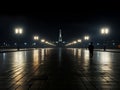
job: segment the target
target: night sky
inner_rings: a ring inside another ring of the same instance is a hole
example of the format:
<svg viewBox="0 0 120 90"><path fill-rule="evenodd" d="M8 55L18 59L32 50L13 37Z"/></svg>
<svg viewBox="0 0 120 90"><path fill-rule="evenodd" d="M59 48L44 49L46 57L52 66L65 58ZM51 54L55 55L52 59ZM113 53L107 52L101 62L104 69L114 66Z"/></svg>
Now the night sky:
<svg viewBox="0 0 120 90"><path fill-rule="evenodd" d="M31 10L28 11L23 9L15 10L8 9L7 11L0 14L0 41L15 41L13 40L17 37L14 34L14 28L18 26L22 27L24 31L24 33L21 37L23 41L29 41L33 40L33 35L37 35L36 34L40 36L40 38L46 38L47 40L56 41L58 40L59 30L59 26L61 25L63 40L68 41L75 40L73 39L79 38L83 38L86 34L90 35L90 36L92 40L96 40L96 38L100 38L102 37L100 34L100 29L103 27L107 27L110 29L110 33L108 36L110 40L120 40L120 11L117 3L110 2L112 3L108 4L102 4L104 3L98 4L100 2L95 2L97 3L96 5L92 4L88 5L89 3L85 6L84 5L79 7L80 8L76 9L69 8L69 10L63 11L63 8L55 11L47 10L48 11L45 10L39 11L39 9Z"/></svg>

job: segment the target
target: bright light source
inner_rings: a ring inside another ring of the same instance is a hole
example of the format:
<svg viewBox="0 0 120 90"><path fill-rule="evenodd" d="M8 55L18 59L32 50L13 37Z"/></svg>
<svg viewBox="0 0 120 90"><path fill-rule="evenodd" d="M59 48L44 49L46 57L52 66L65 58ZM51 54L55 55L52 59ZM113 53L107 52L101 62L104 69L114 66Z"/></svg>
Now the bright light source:
<svg viewBox="0 0 120 90"><path fill-rule="evenodd" d="M15 32L17 35L19 31L16 27Z"/></svg>
<svg viewBox="0 0 120 90"><path fill-rule="evenodd" d="M86 39L89 40L89 36L87 36Z"/></svg>
<svg viewBox="0 0 120 90"><path fill-rule="evenodd" d="M103 35L105 33L104 29L102 29L101 32Z"/></svg>
<svg viewBox="0 0 120 90"><path fill-rule="evenodd" d="M19 32L21 35L23 31L20 27Z"/></svg>
<svg viewBox="0 0 120 90"><path fill-rule="evenodd" d="M107 35L109 32L109 31L106 27L105 32Z"/></svg>
<svg viewBox="0 0 120 90"><path fill-rule="evenodd" d="M41 39L41 42L45 42L45 40L43 39Z"/></svg>
<svg viewBox="0 0 120 90"><path fill-rule="evenodd" d="M48 41L44 42L47 44L48 44Z"/></svg>
<svg viewBox="0 0 120 90"><path fill-rule="evenodd" d="M76 40L79 42L81 42L81 39Z"/></svg>
<svg viewBox="0 0 120 90"><path fill-rule="evenodd" d="M85 40L89 40L89 36L85 36L84 38Z"/></svg>
<svg viewBox="0 0 120 90"><path fill-rule="evenodd" d="M22 34L23 32L22 28L16 28L15 31L16 34Z"/></svg>
<svg viewBox="0 0 120 90"><path fill-rule="evenodd" d="M34 40L36 40L36 36L34 36Z"/></svg>
<svg viewBox="0 0 120 90"><path fill-rule="evenodd" d="M72 42L75 44L78 42L76 41Z"/></svg>
<svg viewBox="0 0 120 90"><path fill-rule="evenodd" d="M109 33L109 29L107 28L102 28L101 30L101 34L108 34Z"/></svg>
<svg viewBox="0 0 120 90"><path fill-rule="evenodd" d="M38 40L40 38L38 36L34 36L34 40Z"/></svg>

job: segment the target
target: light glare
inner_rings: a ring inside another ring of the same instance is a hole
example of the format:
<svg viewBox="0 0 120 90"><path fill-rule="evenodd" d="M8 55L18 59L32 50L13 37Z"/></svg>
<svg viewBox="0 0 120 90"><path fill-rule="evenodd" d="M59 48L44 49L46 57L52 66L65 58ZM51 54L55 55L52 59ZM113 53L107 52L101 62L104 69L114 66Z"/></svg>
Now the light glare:
<svg viewBox="0 0 120 90"><path fill-rule="evenodd" d="M41 42L45 42L44 38L43 40L42 38Z"/></svg>

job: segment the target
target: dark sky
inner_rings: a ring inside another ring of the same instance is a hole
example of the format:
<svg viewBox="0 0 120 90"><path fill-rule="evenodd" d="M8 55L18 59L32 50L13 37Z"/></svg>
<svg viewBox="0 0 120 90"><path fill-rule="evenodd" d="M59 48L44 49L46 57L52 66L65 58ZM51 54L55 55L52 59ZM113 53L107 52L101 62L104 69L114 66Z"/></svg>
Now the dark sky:
<svg viewBox="0 0 120 90"><path fill-rule="evenodd" d="M80 6L76 7L77 9L70 7L68 11L67 9L69 8L62 8L60 11L60 8L53 11L52 8L49 10L44 9L41 11L38 9L22 9L24 8L16 10L12 9L6 9L6 12L3 11L0 15L0 40L2 41L6 41L6 40L10 41L14 41L14 39L16 36L14 34L14 28L17 26L23 27L24 31L24 33L22 37L24 41L32 40L33 35L38 34L40 37L45 38L52 41L56 41L58 39L59 29L59 25L61 25L63 37L64 40L67 41L72 40L78 38L84 38L82 37L86 34L90 35L92 39L99 38L101 37L100 33L100 29L103 27L108 27L110 30L109 38L112 39L116 39L114 40L120 39L120 11L117 2L115 2L115 3L111 1L110 3L106 1L107 2L95 2L91 4L91 2L89 5L89 2L85 5Z"/></svg>

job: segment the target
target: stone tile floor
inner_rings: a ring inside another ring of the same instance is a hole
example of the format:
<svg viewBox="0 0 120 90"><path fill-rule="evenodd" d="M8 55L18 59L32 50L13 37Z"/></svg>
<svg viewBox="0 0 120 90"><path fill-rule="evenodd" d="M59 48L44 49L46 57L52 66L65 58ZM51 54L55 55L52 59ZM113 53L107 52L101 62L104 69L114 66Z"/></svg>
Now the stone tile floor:
<svg viewBox="0 0 120 90"><path fill-rule="evenodd" d="M103 52L95 51L94 54L93 58L89 58L89 52L88 50L76 49L73 48L69 49L42 49L30 51L23 51L7 53L1 53L0 56L0 90L67 90L65 89L74 90L119 90L120 88L120 53Z"/></svg>

